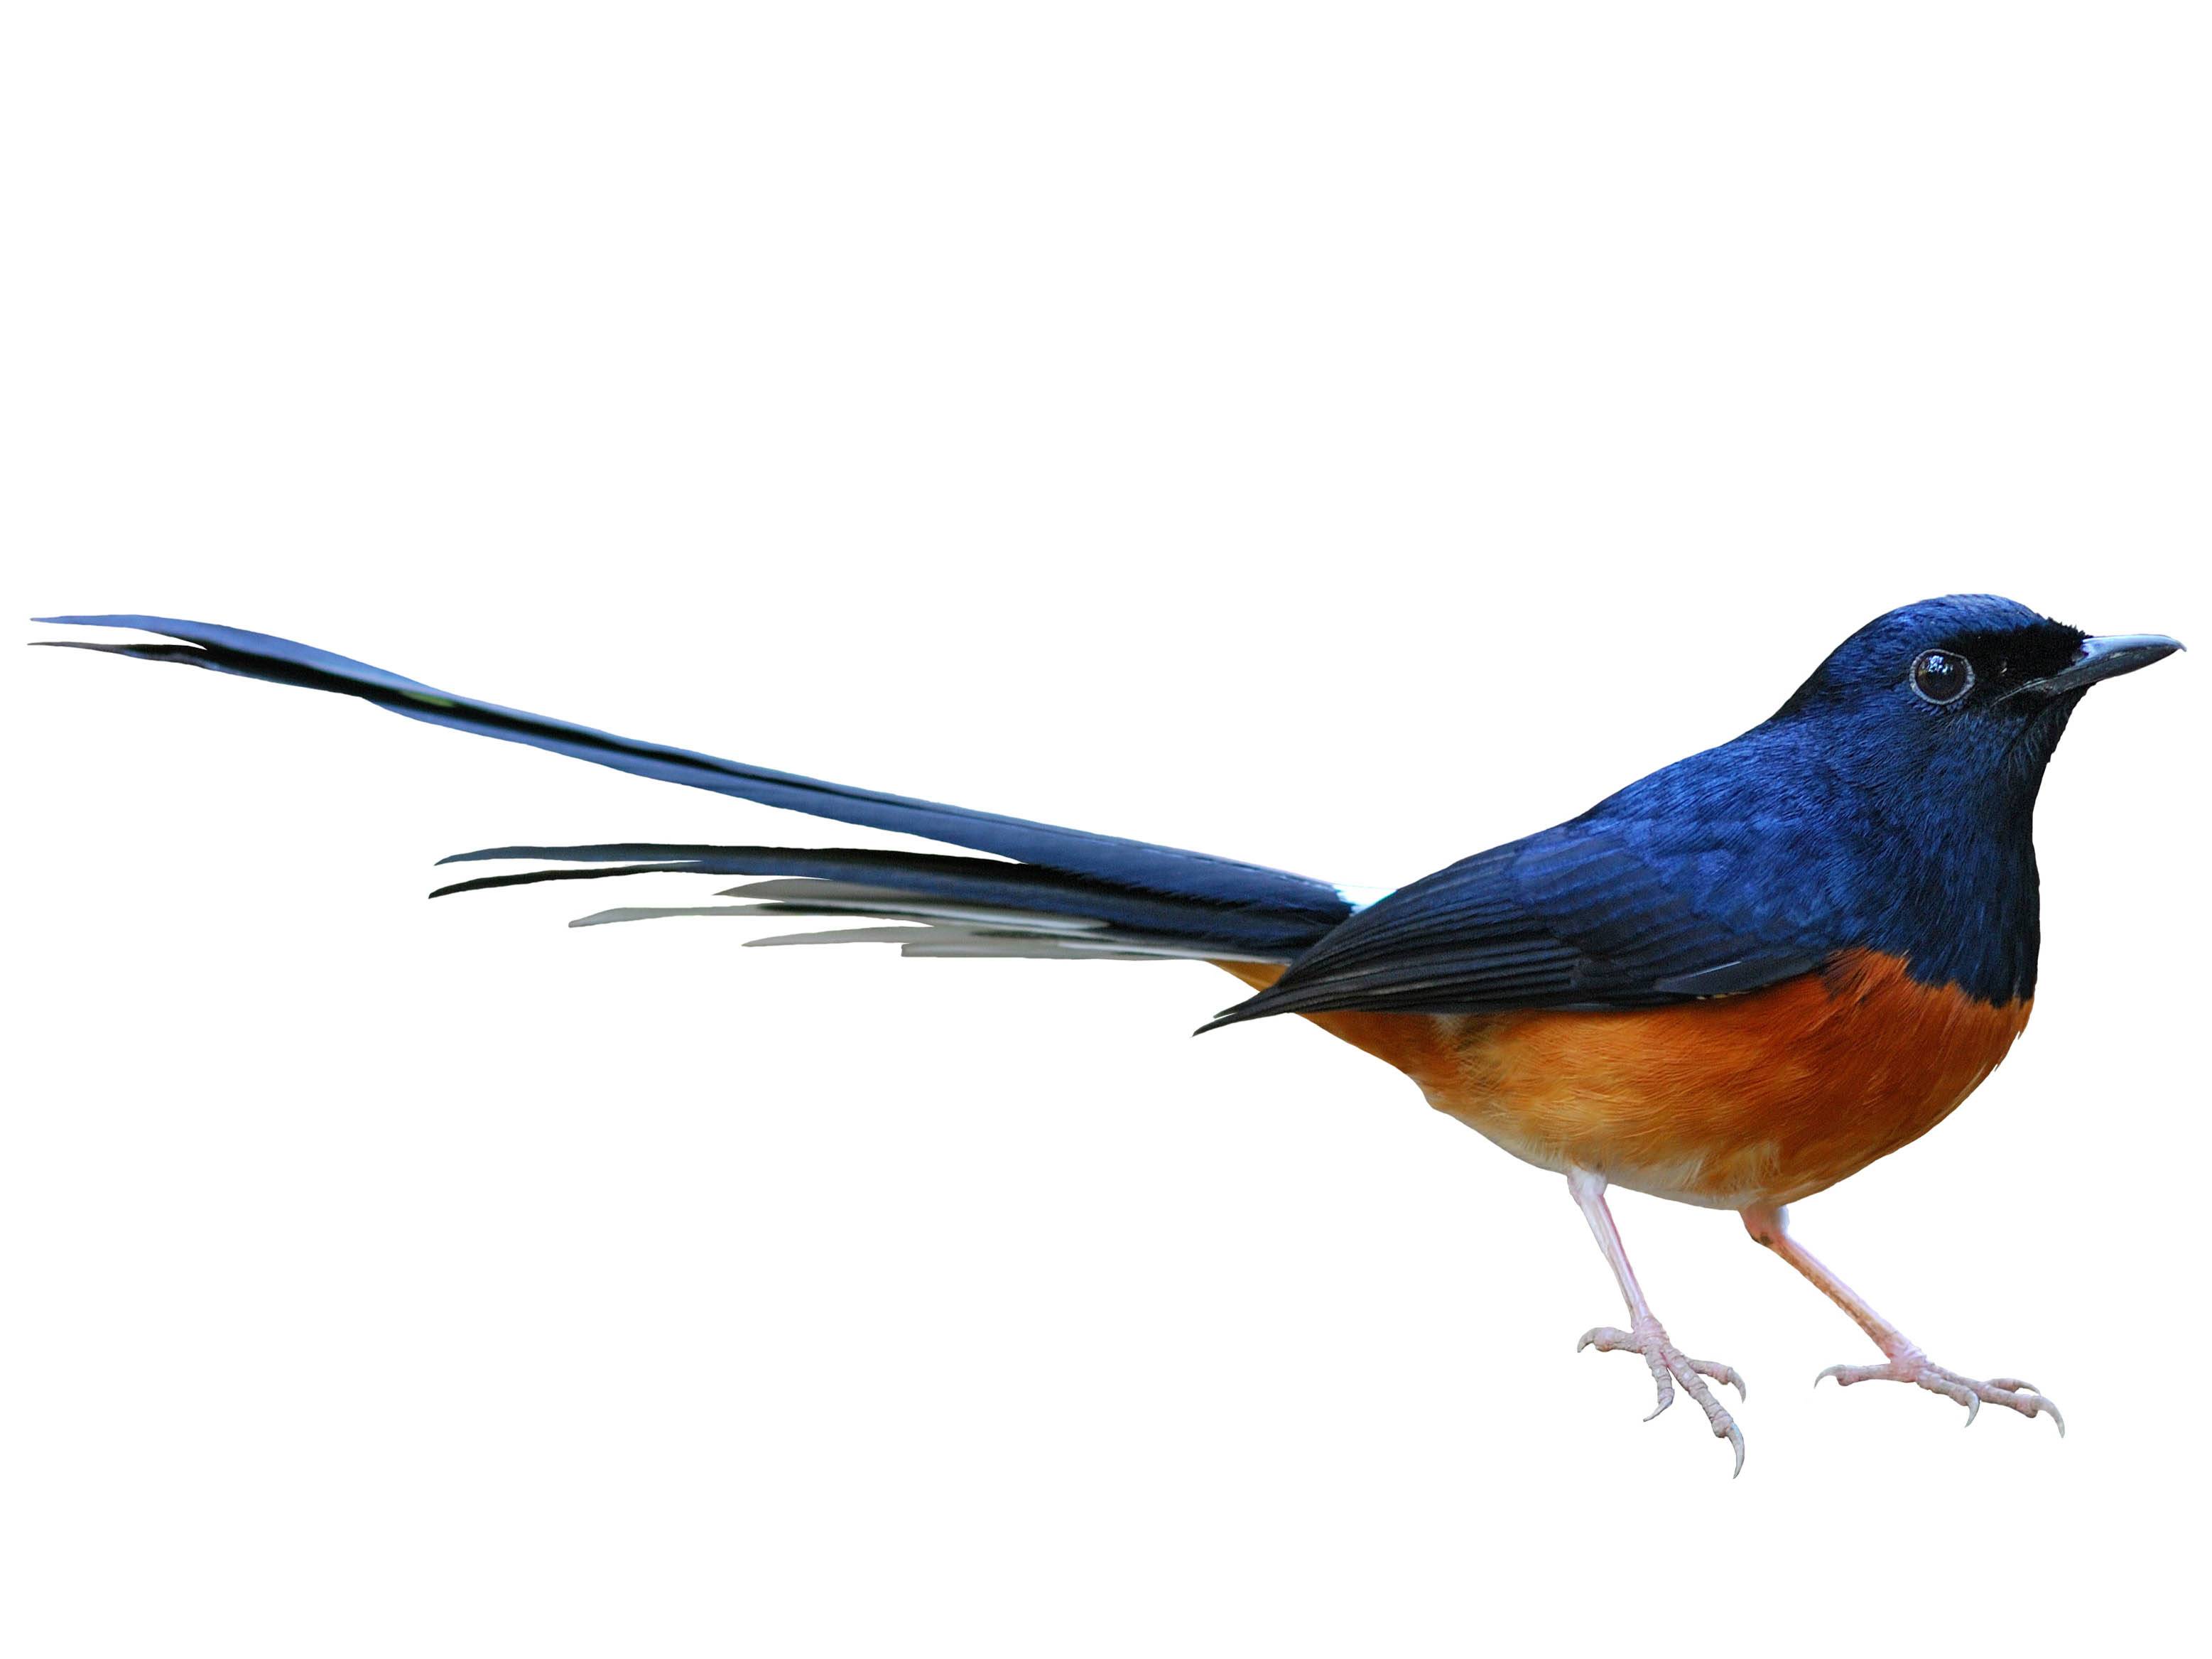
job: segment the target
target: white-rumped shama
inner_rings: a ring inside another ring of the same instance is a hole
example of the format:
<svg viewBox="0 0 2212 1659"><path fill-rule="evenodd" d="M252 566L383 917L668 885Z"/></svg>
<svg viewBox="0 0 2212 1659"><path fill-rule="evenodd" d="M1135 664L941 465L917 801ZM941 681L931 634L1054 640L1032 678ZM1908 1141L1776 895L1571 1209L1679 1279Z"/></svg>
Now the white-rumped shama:
<svg viewBox="0 0 2212 1659"><path fill-rule="evenodd" d="M1685 1356L1646 1304L1603 1195L1609 1183L1740 1214L1749 1231L1837 1302L1882 1350L1882 1364L1830 1368L1842 1384L1879 1379L1912 1382L1977 1411L1985 1402L2063 1424L2051 1401L2019 1378L1973 1379L1940 1366L1788 1235L1784 1208L1927 1133L1991 1073L2029 1018L2039 939L2032 812L2046 763L2086 690L2179 650L2165 635L2092 636L1995 596L1949 596L1893 611L1846 639L1771 718L1732 741L1653 773L1572 819L1372 898L1304 877L1203 854L857 789L626 738L468 699L290 641L214 625L128 614L43 620L150 631L167 642L62 643L358 696L398 714L819 817L921 836L989 855L647 843L491 848L457 857L562 864L460 882L440 892L662 871L769 878L725 891L738 906L607 909L575 925L699 913L857 920L872 925L750 942L886 941L915 956L1207 959L1254 990L1205 1029L1293 1012L1409 1074L1430 1102L1530 1164L1564 1174L1626 1299L1629 1326L1589 1330L1581 1344L1641 1353L1665 1409L1679 1382L1743 1463L1743 1437L1707 1380L1744 1386L1730 1366Z"/></svg>

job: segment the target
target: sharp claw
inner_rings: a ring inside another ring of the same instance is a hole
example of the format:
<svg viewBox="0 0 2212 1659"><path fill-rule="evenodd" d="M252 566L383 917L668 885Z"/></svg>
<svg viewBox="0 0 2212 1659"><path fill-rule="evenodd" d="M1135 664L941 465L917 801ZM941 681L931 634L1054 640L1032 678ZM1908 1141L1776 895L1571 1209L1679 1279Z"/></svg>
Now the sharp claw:
<svg viewBox="0 0 2212 1659"><path fill-rule="evenodd" d="M1654 1410L1644 1420L1650 1423L1674 1404L1674 1392L1671 1380L1666 1371L1656 1363L1653 1367L1656 1386L1657 1402Z"/></svg>
<svg viewBox="0 0 2212 1659"><path fill-rule="evenodd" d="M1722 1363L1692 1360L1691 1364L1693 1370L1722 1383L1736 1387L1741 1399L1747 1399L1747 1389L1741 1377L1732 1367Z"/></svg>
<svg viewBox="0 0 2212 1659"><path fill-rule="evenodd" d="M2028 1418L2048 1411L2062 1438L2067 1434L2063 1419L2055 1404L2021 1378L2002 1377L1982 1382L1965 1377L1929 1361L1916 1351L1884 1366L1851 1367L1841 1364L1830 1366L1815 1376L1814 1385L1832 1375L1843 1387L1855 1381L1887 1380L1910 1382L1960 1403L1967 1413L1963 1426L1972 1426L1984 1403L2001 1403Z"/></svg>
<svg viewBox="0 0 2212 1659"><path fill-rule="evenodd" d="M1745 1454L1743 1436L1707 1384L1708 1376L1736 1387L1740 1395L1748 1395L1746 1385L1734 1368L1721 1363L1692 1358L1675 1348L1656 1321L1641 1321L1629 1332L1609 1327L1591 1328L1577 1343L1576 1352L1595 1345L1603 1351L1631 1350L1642 1354L1654 1378L1657 1402L1644 1421L1653 1421L1675 1402L1678 1382L1705 1413L1715 1437L1729 1440L1735 1454L1734 1474L1741 1474Z"/></svg>

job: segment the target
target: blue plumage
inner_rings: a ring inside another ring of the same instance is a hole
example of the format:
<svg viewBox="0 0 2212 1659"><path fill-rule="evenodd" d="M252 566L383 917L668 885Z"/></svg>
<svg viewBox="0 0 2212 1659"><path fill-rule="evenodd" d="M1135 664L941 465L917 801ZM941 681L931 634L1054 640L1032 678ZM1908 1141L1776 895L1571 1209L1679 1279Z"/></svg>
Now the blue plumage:
<svg viewBox="0 0 2212 1659"><path fill-rule="evenodd" d="M440 892L657 872L769 878L725 891L734 905L616 908L576 925L688 915L873 918L872 925L751 942L890 941L914 955L1215 958L1258 993L1213 1024L1301 1012L1413 1079L1427 1099L1531 1164L1561 1172L1616 1277L1631 1325L1590 1329L1580 1345L1639 1354L1667 1407L1679 1384L1743 1465L1743 1435L1709 1384L1742 1382L1732 1367L1686 1354L1651 1312L1603 1196L1610 1183L1741 1213L1748 1231L1845 1310L1884 1353L1883 1364L1830 1368L1843 1383L1886 1379L2063 1424L2053 1401L2017 1377L1973 1378L1942 1366L1789 1236L1784 1209L1927 1133L2001 1061L2028 1019L2039 938L2032 812L2045 767L2086 688L2179 649L2163 635L2090 637L2000 598L1957 595L1893 611L1852 635L1770 719L1734 740L1651 774L1566 823L1457 863L1359 909L1325 884L1236 861L822 782L483 704L288 640L135 615L51 620L151 629L175 642L88 647L355 696L411 717L816 816L928 837L994 856L645 842L489 848L448 861L549 860L559 866L460 880Z"/></svg>
<svg viewBox="0 0 2212 1659"><path fill-rule="evenodd" d="M1903 959L1913 978L2000 1005L2032 994L2039 932L2031 812L2045 766L2088 681L2065 682L2086 636L2008 599L1957 595L1891 611L1845 641L1773 717L1737 738L1651 774L1565 823L1469 859L1396 891L1334 930L1267 989L1224 1014L1216 1024L1291 1011L1459 1012L1638 1007L1756 988L1806 971L1844 950L1867 949ZM1978 663L1981 696L1941 705L1913 688L1913 665L1932 651Z"/></svg>
<svg viewBox="0 0 2212 1659"><path fill-rule="evenodd" d="M276 636L174 618L118 614L40 617L49 623L131 628L165 635L183 644L70 645L145 659L174 662L283 684L352 695L410 718L530 745L635 774L843 822L939 841L1143 892L1280 914L1323 928L1351 913L1349 905L1326 883L1236 860L844 786L637 740L451 694L367 664Z"/></svg>
<svg viewBox="0 0 2212 1659"><path fill-rule="evenodd" d="M929 922L932 908L984 907L988 921L961 921L971 945L1023 936L1016 913L1097 923L1097 945L1290 963L1279 981L1215 1023L1317 1010L1412 1012L1635 1008L1747 991L1808 971L1847 949L1897 957L1916 980L2002 1005L2033 993L2038 940L2037 884L2029 818L2044 768L2087 684L2177 647L2156 638L2102 643L2002 598L1955 595L1889 612L1845 641L1772 718L1735 740L1650 775L1567 823L1448 867L1358 912L1326 883L1230 860L825 782L629 738L449 694L358 661L266 635L175 619L127 615L46 618L52 622L137 628L179 642L85 647L362 697L394 713L818 817L919 836L1012 860L835 849L654 846L492 849L463 858L545 858L586 867L487 878L442 890L661 871L808 878L909 896L882 914Z"/></svg>

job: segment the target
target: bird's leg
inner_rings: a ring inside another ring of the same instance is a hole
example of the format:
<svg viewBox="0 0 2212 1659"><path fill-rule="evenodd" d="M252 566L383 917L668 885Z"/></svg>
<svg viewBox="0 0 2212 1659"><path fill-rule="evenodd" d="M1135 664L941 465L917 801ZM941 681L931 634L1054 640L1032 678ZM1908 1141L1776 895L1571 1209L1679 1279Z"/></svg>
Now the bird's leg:
<svg viewBox="0 0 2212 1659"><path fill-rule="evenodd" d="M1607 1182L1594 1171L1571 1165L1566 1176L1570 1188L1616 1278L1632 1317L1628 1331L1602 1326L1586 1332L1577 1343L1577 1352L1593 1345L1603 1352L1624 1348L1639 1352L1649 1365L1656 1384L1657 1401L1652 1419L1673 1403L1677 1380L1706 1413L1715 1436L1730 1441L1735 1453L1735 1473L1740 1474L1744 1457L1744 1440L1740 1429L1705 1382L1706 1376L1737 1388L1741 1398L1748 1395L1741 1376L1727 1364L1690 1358L1675 1347L1646 1303L1604 1197Z"/></svg>
<svg viewBox="0 0 2212 1659"><path fill-rule="evenodd" d="M1847 1313L1884 1352L1887 1363L1879 1365L1833 1365L1819 1373L1814 1382L1833 1376L1842 1387L1869 1380L1906 1381L1964 1405L1971 1425L1983 1402L2004 1406L2031 1418L2047 1412L2063 1437L2065 1422L2055 1404L2020 1378L2000 1377L1985 1381L1967 1377L1934 1364L1921 1349L1788 1234L1786 1209L1761 1205L1743 1209L1741 1217L1753 1238L1780 1256Z"/></svg>

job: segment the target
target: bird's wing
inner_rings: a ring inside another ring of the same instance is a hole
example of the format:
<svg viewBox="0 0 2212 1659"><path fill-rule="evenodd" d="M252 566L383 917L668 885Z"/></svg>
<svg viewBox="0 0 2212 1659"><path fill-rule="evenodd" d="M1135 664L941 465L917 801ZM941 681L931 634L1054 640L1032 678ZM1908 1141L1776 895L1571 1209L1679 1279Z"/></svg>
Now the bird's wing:
<svg viewBox="0 0 2212 1659"><path fill-rule="evenodd" d="M1641 1007L1751 990L1812 969L1844 942L1801 908L1730 902L1728 894L1771 890L1752 854L1719 842L1654 849L1632 825L1580 820L1467 860L1392 894L1334 929L1264 991L1221 1015L1215 1025L1280 1013L1324 1012L1486 1012L1530 1009L1602 1010Z"/></svg>

